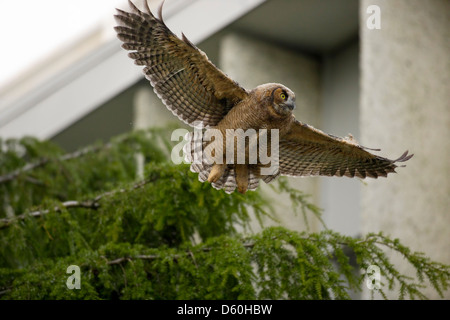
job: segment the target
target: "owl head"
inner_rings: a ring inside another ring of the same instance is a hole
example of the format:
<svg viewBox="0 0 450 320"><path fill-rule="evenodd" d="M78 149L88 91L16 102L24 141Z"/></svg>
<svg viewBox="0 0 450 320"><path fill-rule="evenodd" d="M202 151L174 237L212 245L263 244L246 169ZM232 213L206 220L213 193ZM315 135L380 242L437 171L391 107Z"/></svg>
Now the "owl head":
<svg viewBox="0 0 450 320"><path fill-rule="evenodd" d="M281 84L275 83L270 83L261 85L254 89L256 90L264 100L264 104L268 106L274 113L281 116L285 116L291 114L293 109L295 108L295 96L294 92L285 86Z"/></svg>

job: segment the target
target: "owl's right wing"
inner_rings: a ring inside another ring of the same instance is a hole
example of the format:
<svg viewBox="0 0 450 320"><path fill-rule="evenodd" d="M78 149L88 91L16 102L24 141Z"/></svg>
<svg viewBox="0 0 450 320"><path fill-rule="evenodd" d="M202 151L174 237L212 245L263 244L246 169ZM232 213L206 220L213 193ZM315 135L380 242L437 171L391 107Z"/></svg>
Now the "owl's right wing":
<svg viewBox="0 0 450 320"><path fill-rule="evenodd" d="M367 177L377 178L379 176L386 177L388 173L395 172L396 162L404 162L410 159L414 155L408 155L408 150L396 160L392 160L375 155L367 151L368 149L358 144L351 138L340 138L323 132L297 120L296 119L287 135L280 139L279 154L279 170L282 175L295 176L341 176L366 178Z"/></svg>
<svg viewBox="0 0 450 320"><path fill-rule="evenodd" d="M205 126L215 126L228 112L233 106L248 96L248 92L211 63L205 54L194 45L183 34L183 39L180 39L169 30L162 18L162 4L159 10L159 20L152 14L146 0L144 12L129 1L131 12L127 12L117 9L118 14L114 16L119 25L115 29L124 49L132 51L128 55L135 60L135 64L145 66L144 71L146 77L154 88L155 92L167 107L181 120L193 126L195 121L202 121Z"/></svg>

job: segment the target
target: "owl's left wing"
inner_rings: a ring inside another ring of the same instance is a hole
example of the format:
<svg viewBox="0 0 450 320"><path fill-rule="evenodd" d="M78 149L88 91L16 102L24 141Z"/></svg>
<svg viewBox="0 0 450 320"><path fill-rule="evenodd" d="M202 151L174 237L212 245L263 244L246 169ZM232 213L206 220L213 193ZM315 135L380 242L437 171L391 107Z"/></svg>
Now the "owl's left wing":
<svg viewBox="0 0 450 320"><path fill-rule="evenodd" d="M215 126L228 112L233 106L248 96L248 92L211 63L205 54L201 51L184 36L181 40L167 28L162 19L162 4L159 11L159 19L154 16L145 0L145 8L142 12L129 0L130 12L117 9L118 13L115 17L119 25L115 29L124 49L132 51L128 54L138 65L145 65L144 72L158 96L172 113L186 123L192 125L197 121L201 121L206 126Z"/></svg>
<svg viewBox="0 0 450 320"><path fill-rule="evenodd" d="M404 162L410 159L413 155L408 155L408 150L396 160L392 160L375 155L367 151L368 148L363 147L357 144L352 138L340 138L323 132L299 121L296 119L288 134L281 138L279 150L280 172L283 175L294 176L341 176L366 178L367 177L376 178L380 176L386 177L388 173L395 172L396 162Z"/></svg>

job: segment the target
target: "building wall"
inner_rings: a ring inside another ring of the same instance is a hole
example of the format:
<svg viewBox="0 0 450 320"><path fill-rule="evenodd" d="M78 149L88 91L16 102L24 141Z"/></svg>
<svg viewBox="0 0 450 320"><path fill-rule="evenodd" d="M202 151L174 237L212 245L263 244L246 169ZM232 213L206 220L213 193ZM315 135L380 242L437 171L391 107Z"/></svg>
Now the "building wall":
<svg viewBox="0 0 450 320"><path fill-rule="evenodd" d="M128 132L133 128L133 109L130 102L136 94L138 87L135 85L120 93L113 99L105 103L70 126L69 126L50 139L68 152L72 152L100 140L104 142L109 141L111 137Z"/></svg>
<svg viewBox="0 0 450 320"><path fill-rule="evenodd" d="M360 138L359 117L359 41L355 40L336 51L325 56L322 61L321 74L321 100L319 129L331 134L343 137L351 133L358 142ZM323 218L328 228L352 237L360 234L360 191L362 183L360 179L352 179L344 177L319 177L320 187L320 205L323 210Z"/></svg>
<svg viewBox="0 0 450 320"><path fill-rule="evenodd" d="M381 231L400 240L414 251L421 251L434 260L450 264L450 110L450 41L450 0L423 0L360 0L360 31L362 47L361 58L361 143L371 147L382 147L382 155L395 158L408 148L415 155L407 164L407 168L398 168L398 175L390 175L388 179L369 180L362 188L362 233ZM366 25L367 15L366 10L369 5L378 5L381 10L381 29L369 30ZM396 255L391 257L403 273L410 271L403 258ZM431 298L438 298L437 294L430 289L425 293ZM446 292L446 298L450 298L450 292Z"/></svg>

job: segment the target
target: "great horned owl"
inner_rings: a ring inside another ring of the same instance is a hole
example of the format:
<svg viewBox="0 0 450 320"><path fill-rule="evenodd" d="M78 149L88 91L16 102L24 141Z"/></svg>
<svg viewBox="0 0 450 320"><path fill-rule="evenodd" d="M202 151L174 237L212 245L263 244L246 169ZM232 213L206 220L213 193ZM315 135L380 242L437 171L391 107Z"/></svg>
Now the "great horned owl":
<svg viewBox="0 0 450 320"><path fill-rule="evenodd" d="M130 12L117 9L118 13L115 17L119 25L115 29L124 49L131 51L129 55L137 65L146 66L143 70L158 96L168 108L181 120L190 125L200 122L207 128L212 128L226 137L226 130L253 130L257 133L253 143L260 147L263 139L270 154L276 153L271 148L274 138L270 133L277 132L277 168L269 174L262 174L262 170L268 166L259 160L252 164L247 153L242 163L236 162L236 157L231 161L202 161L191 164L191 170L199 173L199 179L203 182L208 181L216 188L230 193L237 189L241 193L258 188L260 179L268 183L279 175L298 176L341 176L365 178L386 177L388 173L395 172L396 162L404 162L412 157L407 151L395 161L372 154L364 147L356 143L353 137L341 138L327 134L295 119L292 111L295 107L295 94L284 85L275 83L263 84L252 90L247 90L231 79L209 61L205 53L200 50L183 35L181 40L169 30L162 19L162 4L159 10L159 19L153 15L146 1L143 12L129 0ZM200 144L202 150L212 144L214 157L220 151L224 156L219 158L226 160L226 138L219 144L217 140ZM251 143L242 152L250 153ZM261 133L268 132L262 140Z"/></svg>

